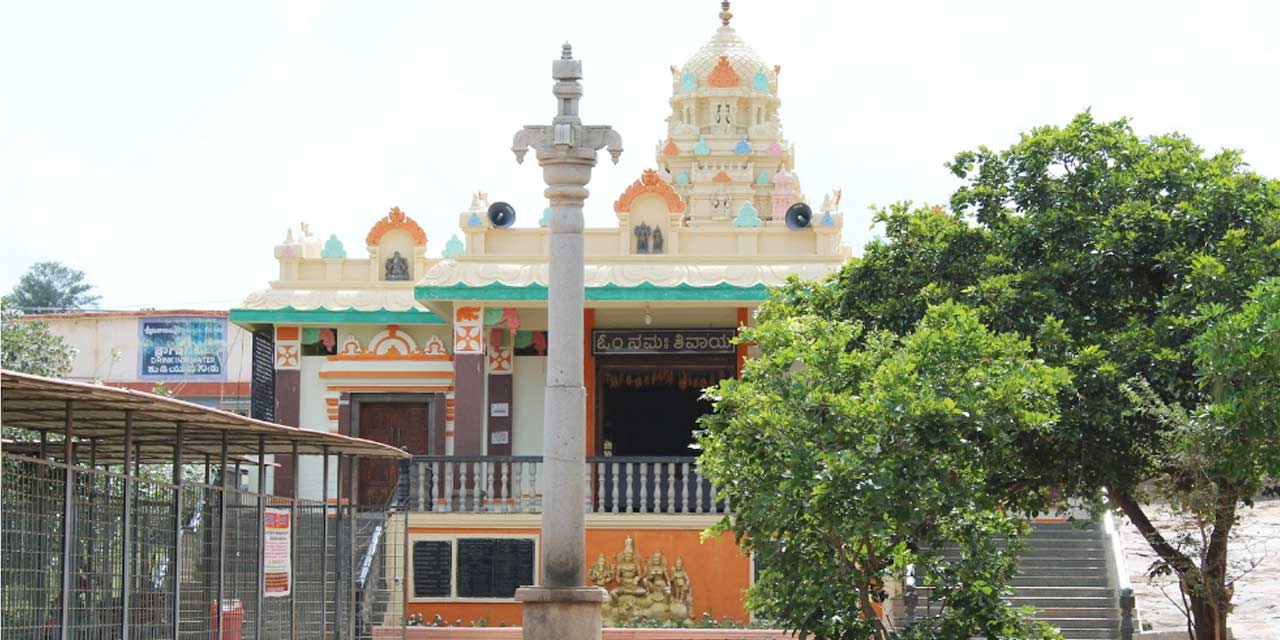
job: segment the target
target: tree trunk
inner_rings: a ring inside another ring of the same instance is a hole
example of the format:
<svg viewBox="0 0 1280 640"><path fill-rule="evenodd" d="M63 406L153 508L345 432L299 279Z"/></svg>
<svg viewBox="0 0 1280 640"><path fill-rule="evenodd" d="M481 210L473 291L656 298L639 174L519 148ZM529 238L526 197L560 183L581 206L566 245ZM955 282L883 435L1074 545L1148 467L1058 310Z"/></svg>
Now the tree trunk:
<svg viewBox="0 0 1280 640"><path fill-rule="evenodd" d="M1226 640L1226 612L1226 607L1217 605L1208 598L1188 594L1190 602L1190 612L1193 618L1194 640Z"/></svg>
<svg viewBox="0 0 1280 640"><path fill-rule="evenodd" d="M1200 585L1189 594L1194 625L1196 640L1227 640L1227 617L1234 591L1225 583L1228 564L1228 539L1236 517L1237 496L1230 486L1220 483L1217 489L1213 529L1204 553L1199 573Z"/></svg>
<svg viewBox="0 0 1280 640"><path fill-rule="evenodd" d="M1235 520L1237 497L1228 485L1220 484L1217 491L1213 529L1201 565L1197 567L1191 558L1174 548L1155 528L1137 501L1131 496L1118 492L1111 492L1111 497L1141 533L1157 554L1172 567L1180 579L1180 584L1189 601L1189 613L1192 619L1193 640L1226 640L1226 622L1233 591L1225 585L1227 565L1227 544L1230 532Z"/></svg>

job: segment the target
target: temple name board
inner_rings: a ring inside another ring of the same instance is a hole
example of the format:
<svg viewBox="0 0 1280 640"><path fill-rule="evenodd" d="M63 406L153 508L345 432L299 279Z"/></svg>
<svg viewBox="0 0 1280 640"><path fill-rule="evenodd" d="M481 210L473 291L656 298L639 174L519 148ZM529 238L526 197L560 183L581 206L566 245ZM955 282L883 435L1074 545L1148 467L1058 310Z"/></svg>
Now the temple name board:
<svg viewBox="0 0 1280 640"><path fill-rule="evenodd" d="M594 330L592 337L592 353L596 355L627 354L685 353L733 353L736 347L732 342L736 332L732 330Z"/></svg>

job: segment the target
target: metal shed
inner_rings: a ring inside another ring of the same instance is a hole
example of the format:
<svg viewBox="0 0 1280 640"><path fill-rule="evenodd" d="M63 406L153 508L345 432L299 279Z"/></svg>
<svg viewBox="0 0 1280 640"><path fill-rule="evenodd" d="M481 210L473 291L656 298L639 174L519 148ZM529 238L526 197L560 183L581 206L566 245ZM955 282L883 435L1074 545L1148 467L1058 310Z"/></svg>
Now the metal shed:
<svg viewBox="0 0 1280 640"><path fill-rule="evenodd" d="M330 433L273 424L153 394L4 371L0 373L0 418L5 440L0 446L0 582L0 627L7 638L355 638L359 624L356 589L357 505L352 503L360 458L402 458L406 453L380 443ZM317 501L270 495L264 490L267 456L324 456L323 496ZM247 491L230 481L247 458L256 462L258 491ZM340 496L330 496L330 473L336 473Z"/></svg>

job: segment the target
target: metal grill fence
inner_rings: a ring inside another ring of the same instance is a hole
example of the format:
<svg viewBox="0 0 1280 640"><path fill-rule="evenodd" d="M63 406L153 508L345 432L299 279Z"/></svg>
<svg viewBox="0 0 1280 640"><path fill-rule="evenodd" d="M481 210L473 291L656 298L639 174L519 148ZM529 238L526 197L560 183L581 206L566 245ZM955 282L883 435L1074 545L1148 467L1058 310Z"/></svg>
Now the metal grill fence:
<svg viewBox="0 0 1280 640"><path fill-rule="evenodd" d="M387 605L384 549L369 543L386 534L386 513L380 509L362 514L353 507L271 496L212 484L183 482L181 486L106 470L5 453L0 458L4 473L0 501L0 624L5 638L149 639L154 638L368 638L382 624ZM293 516L290 596L264 597L261 587L263 578L263 509L289 509ZM223 615L217 615L219 599L225 605ZM63 593L68 594L69 606L62 607Z"/></svg>

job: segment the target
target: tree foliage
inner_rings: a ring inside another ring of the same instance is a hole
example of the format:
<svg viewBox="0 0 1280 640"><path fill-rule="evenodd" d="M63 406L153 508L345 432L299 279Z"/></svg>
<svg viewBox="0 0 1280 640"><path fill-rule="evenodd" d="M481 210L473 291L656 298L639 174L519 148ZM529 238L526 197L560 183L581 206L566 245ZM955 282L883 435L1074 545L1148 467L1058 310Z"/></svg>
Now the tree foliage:
<svg viewBox="0 0 1280 640"><path fill-rule="evenodd" d="M900 338L886 331L863 335L860 323L832 318L824 309L835 302L829 287L793 281L763 305L755 326L745 329L741 339L757 343L762 356L746 363L740 380L727 380L708 392L716 411L702 419L700 465L734 509L724 524L765 568L747 600L756 613L818 638L886 638L893 625L878 612L888 585L912 564L933 569L923 573L949 604L942 614L909 629L911 637L1041 638L1052 633L1005 606L1000 597L1016 571L1016 549L1027 524L1006 510L1037 503L1039 497L998 492L1012 450L1022 438L1049 430L1054 423L1058 392L1070 382L1067 371L1028 357L1030 343L1013 335L992 333L969 309L952 302L930 307L914 330ZM942 567L938 546L945 541L960 545L961 561ZM996 536L1012 540L1008 550L995 547Z"/></svg>
<svg viewBox="0 0 1280 640"><path fill-rule="evenodd" d="M0 300L0 368L50 377L63 377L70 373L73 359L76 352L74 348L66 344L63 338L50 332L47 322L24 320L19 312L10 307L7 297Z"/></svg>
<svg viewBox="0 0 1280 640"><path fill-rule="evenodd" d="M1239 309L1248 291L1266 277L1280 274L1280 183L1249 171L1237 150L1207 155L1188 138L1175 134L1140 138L1124 120L1102 124L1084 112L1066 126L1037 128L1006 150L979 149L958 154L949 167L964 183L951 199L952 213L900 204L880 212L887 240L870 244L863 259L847 266L839 276L839 315L872 330L908 331L936 300L955 299L974 307L993 330L1015 332L1031 339L1036 355L1073 372L1074 385L1059 395L1061 419L1054 430L1024 441L1015 468L1026 475L1006 479L1027 489L1055 484L1074 496L1094 497L1103 489L1147 537L1162 559L1192 589L1197 638L1214 638L1224 625L1231 595L1223 581L1227 533L1235 520L1235 504L1250 498L1253 481L1219 487L1210 531L1221 531L1220 557L1197 563L1164 540L1143 512L1144 489L1175 472L1187 451L1187 440L1169 435L1173 424L1134 404L1132 380L1139 379L1165 406L1188 412L1205 403L1207 391L1196 376L1215 358L1196 351L1197 339L1211 318ZM1205 449L1204 453L1225 467L1247 469L1238 447Z"/></svg>
<svg viewBox="0 0 1280 640"><path fill-rule="evenodd" d="M8 298L9 304L25 312L42 311L61 311L78 309L94 305L101 297L92 293L93 285L87 284L84 271L73 269L57 261L36 262L21 278Z"/></svg>

